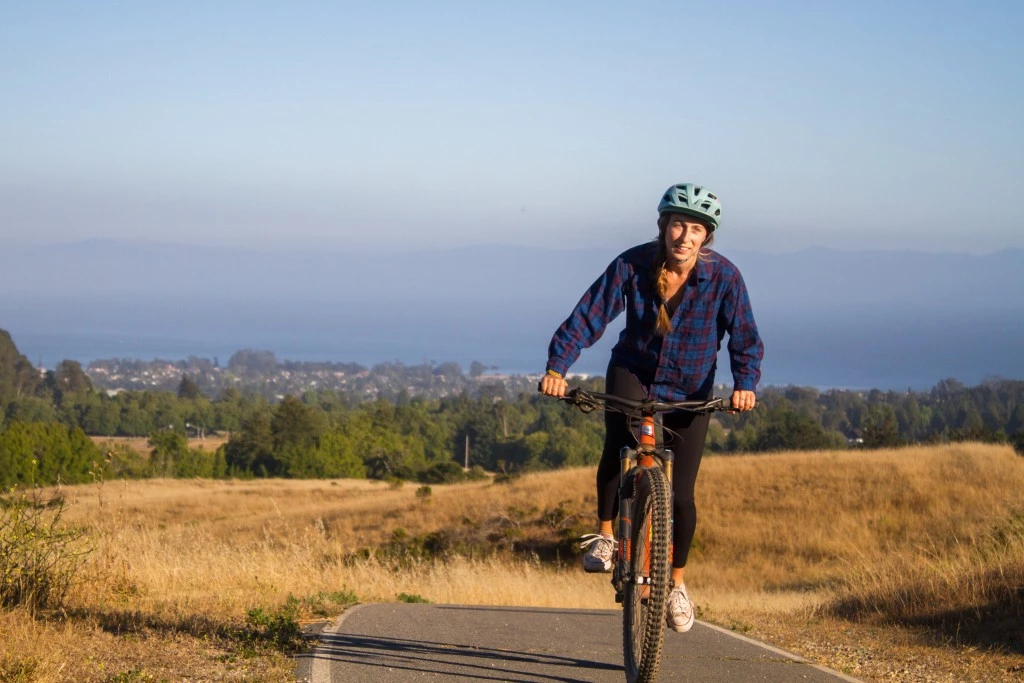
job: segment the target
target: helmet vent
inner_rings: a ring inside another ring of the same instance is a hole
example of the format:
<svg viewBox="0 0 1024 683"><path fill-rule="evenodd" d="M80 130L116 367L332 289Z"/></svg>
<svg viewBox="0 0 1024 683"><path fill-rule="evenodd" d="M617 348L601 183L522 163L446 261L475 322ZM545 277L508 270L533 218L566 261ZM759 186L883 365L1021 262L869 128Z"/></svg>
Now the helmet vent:
<svg viewBox="0 0 1024 683"><path fill-rule="evenodd" d="M702 219L706 219L711 230L717 229L722 207L717 196L704 187L688 183L679 183L669 187L663 196L658 208L659 216L663 217L674 212Z"/></svg>

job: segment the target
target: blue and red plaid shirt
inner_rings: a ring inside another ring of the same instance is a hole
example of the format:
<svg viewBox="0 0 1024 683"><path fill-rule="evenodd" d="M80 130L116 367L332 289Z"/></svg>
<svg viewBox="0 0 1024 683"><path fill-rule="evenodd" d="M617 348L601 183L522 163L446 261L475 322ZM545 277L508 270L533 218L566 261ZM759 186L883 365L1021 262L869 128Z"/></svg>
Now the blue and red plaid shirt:
<svg viewBox="0 0 1024 683"><path fill-rule="evenodd" d="M705 398L711 394L716 367L716 357L725 333L729 334L728 348L735 390L754 390L759 380L763 348L753 316L746 287L737 267L719 254L705 249L708 259L698 261L672 318L672 328L664 337L655 332L661 301L657 288L654 267L658 244L651 242L630 248L616 258L586 292L570 315L554 334L549 347L547 368L564 375L583 350L599 340L607 325L625 309L627 316L626 325L612 351L612 362L631 370L648 389L650 398L671 401Z"/></svg>

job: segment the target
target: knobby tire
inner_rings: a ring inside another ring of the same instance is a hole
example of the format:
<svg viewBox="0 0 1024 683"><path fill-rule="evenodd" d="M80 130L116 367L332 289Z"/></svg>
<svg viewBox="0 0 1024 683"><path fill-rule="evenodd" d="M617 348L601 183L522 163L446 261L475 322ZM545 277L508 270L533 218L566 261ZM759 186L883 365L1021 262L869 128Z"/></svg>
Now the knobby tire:
<svg viewBox="0 0 1024 683"><path fill-rule="evenodd" d="M625 672L628 683L651 683L656 679L660 663L663 641L667 598L670 590L670 538L671 516L670 487L663 470L657 467L645 467L631 472L626 476L636 476L633 498L626 501L633 524L631 537L630 577L649 574L645 568L648 547L650 584L641 585L631 580L625 583L623 593L623 631Z"/></svg>

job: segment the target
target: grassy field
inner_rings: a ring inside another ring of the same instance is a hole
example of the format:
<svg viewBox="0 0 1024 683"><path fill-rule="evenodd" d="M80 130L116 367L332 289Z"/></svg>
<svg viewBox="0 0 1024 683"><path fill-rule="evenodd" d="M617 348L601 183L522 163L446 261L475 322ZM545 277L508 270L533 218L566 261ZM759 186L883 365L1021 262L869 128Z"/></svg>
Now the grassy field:
<svg viewBox="0 0 1024 683"><path fill-rule="evenodd" d="M142 455L148 457L151 450L148 437L117 437L95 436L91 439L102 447L110 445L115 446L127 446ZM188 439L188 447L195 449L201 449L213 452L229 440L225 434L215 436L209 436L202 439L193 437Z"/></svg>
<svg viewBox="0 0 1024 683"><path fill-rule="evenodd" d="M593 468L529 475L505 484L482 482L426 488L362 481L120 481L64 488L67 522L84 527L94 548L63 612L32 617L21 610L0 612L0 680L289 680L290 662L273 644L290 618L313 621L338 613L351 601L427 600L446 603L615 608L607 577L583 574L576 565L571 539L594 524ZM702 617L868 680L945 681L1022 680L1024 671L1024 460L1007 447L959 444L885 451L790 453L705 459L698 484L698 528L687 581Z"/></svg>

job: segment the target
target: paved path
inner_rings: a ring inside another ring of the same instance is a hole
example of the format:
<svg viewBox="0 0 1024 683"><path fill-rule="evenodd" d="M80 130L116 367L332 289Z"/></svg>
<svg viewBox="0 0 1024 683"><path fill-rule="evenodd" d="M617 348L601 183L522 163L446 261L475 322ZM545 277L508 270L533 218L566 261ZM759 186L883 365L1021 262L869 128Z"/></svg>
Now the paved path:
<svg viewBox="0 0 1024 683"><path fill-rule="evenodd" d="M623 682L620 610L577 610L386 603L356 606L322 632L316 650L301 657L297 674L299 679L313 683L383 683L426 680L438 681ZM856 680L810 664L795 656L699 621L687 635L667 631L659 681L700 681L704 683L732 683L736 681L827 683Z"/></svg>

